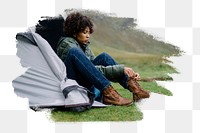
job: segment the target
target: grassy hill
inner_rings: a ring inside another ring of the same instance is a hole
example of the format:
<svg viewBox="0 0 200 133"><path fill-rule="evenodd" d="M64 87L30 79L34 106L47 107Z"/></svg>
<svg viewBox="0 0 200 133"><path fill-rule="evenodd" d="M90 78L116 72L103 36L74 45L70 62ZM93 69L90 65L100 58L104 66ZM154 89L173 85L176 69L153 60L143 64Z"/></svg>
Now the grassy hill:
<svg viewBox="0 0 200 133"><path fill-rule="evenodd" d="M177 47L171 44L158 40L153 36L144 32L144 31L137 29L136 19L132 18L121 18L112 16L108 14L96 11L87 10L83 10L82 13L90 17L94 23L95 24L94 28L94 32L91 36L91 42L94 47L105 47L105 49L109 48L118 49L122 51L126 51L136 53L141 53L157 55L166 55L164 56L178 55L182 52L179 47Z"/></svg>
<svg viewBox="0 0 200 133"><path fill-rule="evenodd" d="M107 52L115 58L118 62L126 65L133 68L133 70L140 73L143 82L139 82L142 87L147 90L151 92L168 96L172 96L174 94L172 92L163 87L158 85L154 80L171 80L173 79L167 75L170 73L177 73L176 68L174 68L168 63L173 63L166 58L167 57L177 55L178 57L182 52L179 48L168 43L158 40L153 36L146 33L141 30L136 29L137 24L135 23L135 19L131 18L122 18L112 17L107 14L96 11L91 11L83 10L82 13L87 15L91 17L95 24L95 30L91 37L91 43L90 45L93 51L97 55L103 51ZM80 113L63 110L56 109L52 111L51 118L55 121L61 122L66 121L130 121L138 121L143 119L143 114L135 103L129 107L117 106L111 106L104 108L94 108L90 110ZM122 96L127 98L132 99L132 94L128 90L124 89L117 83L112 83L114 87ZM146 81L143 79L156 79Z"/></svg>
<svg viewBox="0 0 200 133"><path fill-rule="evenodd" d="M136 19L132 18L123 18L112 16L108 14L97 11L91 10L81 10L81 13L85 14L85 15L90 17L94 23L94 32L91 36L91 43L90 45L95 54L97 55L102 52L106 52L113 56L118 62L126 65L133 68L136 71L140 73L142 78L171 79L168 75L170 73L177 73L176 68L174 68L169 65L170 61L166 57L172 56L176 56L180 55L184 51L181 51L179 47L173 45L157 39L152 35L148 34L143 31L136 28L137 26Z"/></svg>

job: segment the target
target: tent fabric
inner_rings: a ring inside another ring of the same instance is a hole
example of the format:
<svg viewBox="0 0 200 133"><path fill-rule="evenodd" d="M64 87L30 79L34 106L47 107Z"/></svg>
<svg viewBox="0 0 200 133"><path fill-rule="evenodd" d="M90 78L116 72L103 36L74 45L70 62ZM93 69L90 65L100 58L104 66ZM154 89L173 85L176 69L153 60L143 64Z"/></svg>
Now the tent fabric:
<svg viewBox="0 0 200 133"><path fill-rule="evenodd" d="M81 86L74 80L66 78L66 68L64 64L56 54L51 47L47 41L34 31L31 28L28 32L24 33L18 33L16 37L17 41L17 56L21 59L20 62L22 66L29 69L22 75L13 80L13 84L14 90L17 95L21 97L25 97L29 99L29 107L43 107L62 106L71 107L79 105L90 105L92 101L91 97L87 97L89 96L87 89ZM106 105L95 101L92 106L99 106L101 107Z"/></svg>

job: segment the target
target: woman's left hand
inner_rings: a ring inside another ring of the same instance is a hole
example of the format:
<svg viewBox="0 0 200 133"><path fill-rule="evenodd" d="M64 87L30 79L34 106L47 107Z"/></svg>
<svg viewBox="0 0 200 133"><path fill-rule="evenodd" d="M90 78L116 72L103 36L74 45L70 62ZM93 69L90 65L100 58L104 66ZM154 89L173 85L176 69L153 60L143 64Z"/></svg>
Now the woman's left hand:
<svg viewBox="0 0 200 133"><path fill-rule="evenodd" d="M139 73L134 72L132 68L126 67L124 69L124 73L128 75L128 77L133 77L137 80L140 80L140 76Z"/></svg>
<svg viewBox="0 0 200 133"><path fill-rule="evenodd" d="M140 75L139 73L135 73L135 76L134 76L136 80L141 80Z"/></svg>

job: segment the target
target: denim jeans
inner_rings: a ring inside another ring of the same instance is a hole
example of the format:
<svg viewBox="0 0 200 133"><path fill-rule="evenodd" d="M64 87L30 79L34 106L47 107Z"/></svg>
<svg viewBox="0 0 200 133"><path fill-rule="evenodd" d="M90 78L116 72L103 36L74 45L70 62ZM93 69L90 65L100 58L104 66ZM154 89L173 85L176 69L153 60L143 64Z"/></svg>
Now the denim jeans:
<svg viewBox="0 0 200 133"><path fill-rule="evenodd" d="M118 65L118 63L108 54L104 52L102 53L95 58L92 62L94 65L101 65L107 67L105 66L109 66ZM125 74L124 74L119 77L115 77L114 79L110 77L106 77L107 79L113 82L117 82L121 84L121 86L122 86L127 89L128 87L127 83L128 79L128 76Z"/></svg>
<svg viewBox="0 0 200 133"><path fill-rule="evenodd" d="M105 89L111 84L109 80L110 80L109 77L105 77L98 69L96 69L95 65L101 65L106 66L113 65L117 65L117 62L109 55L105 53L103 53L98 56L92 61L89 60L86 56L84 52L79 48L70 48L66 56L66 58L64 62L66 66L67 72L67 76L68 78L76 80L79 84L87 88L91 91L93 91L94 87L98 89L101 92ZM127 84L128 76L124 74L120 77L116 79L112 79L113 82L118 82L125 88L127 88Z"/></svg>

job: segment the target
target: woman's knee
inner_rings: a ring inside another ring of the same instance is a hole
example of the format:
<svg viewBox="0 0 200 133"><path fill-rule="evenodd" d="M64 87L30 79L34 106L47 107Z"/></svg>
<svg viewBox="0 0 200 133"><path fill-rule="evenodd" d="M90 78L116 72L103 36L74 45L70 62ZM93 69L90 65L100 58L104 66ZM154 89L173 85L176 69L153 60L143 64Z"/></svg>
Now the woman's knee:
<svg viewBox="0 0 200 133"><path fill-rule="evenodd" d="M104 52L103 52L98 56L100 56L104 58L112 58L108 53Z"/></svg>
<svg viewBox="0 0 200 133"><path fill-rule="evenodd" d="M102 52L104 53L101 53L101 59L103 59L107 66L108 65L114 65L118 64L113 57L106 53L107 52Z"/></svg>

